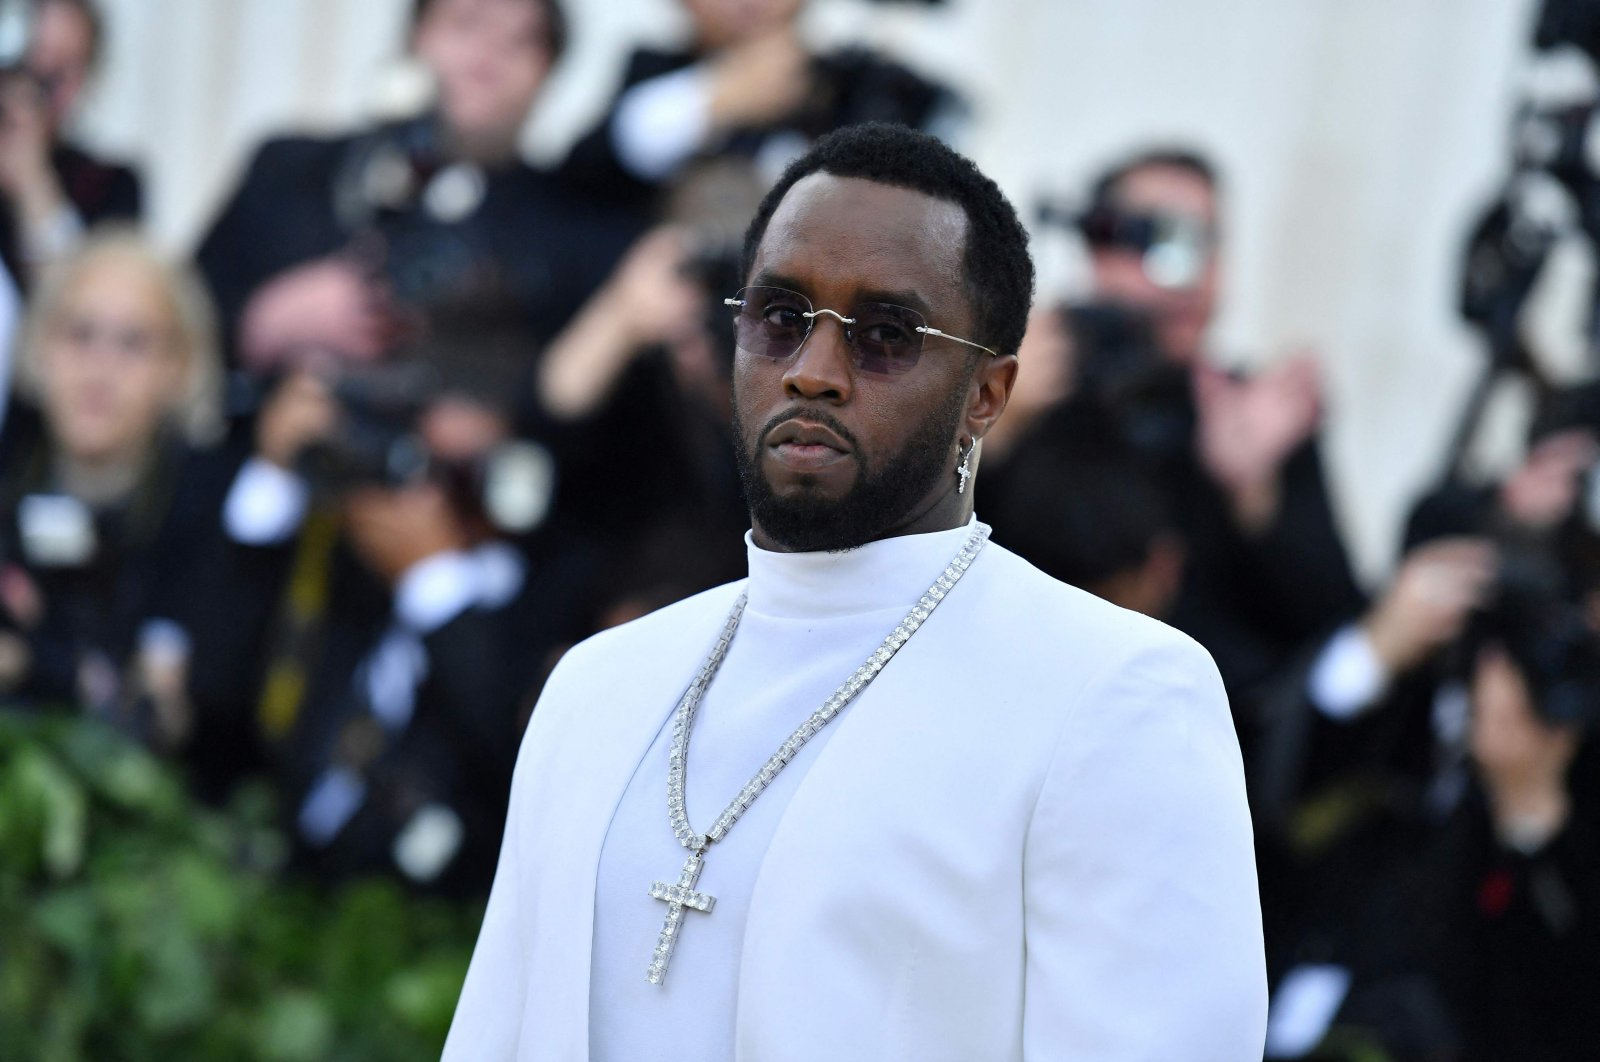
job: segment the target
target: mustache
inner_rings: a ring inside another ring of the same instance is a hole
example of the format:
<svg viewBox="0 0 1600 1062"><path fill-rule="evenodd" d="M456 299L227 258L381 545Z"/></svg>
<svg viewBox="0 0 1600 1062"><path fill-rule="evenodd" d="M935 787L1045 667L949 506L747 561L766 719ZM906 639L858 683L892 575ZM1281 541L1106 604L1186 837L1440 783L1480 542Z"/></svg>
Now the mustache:
<svg viewBox="0 0 1600 1062"><path fill-rule="evenodd" d="M795 408L776 414L762 427L757 437L757 448L765 446L769 435L780 426L792 420L801 419L824 426L832 431L848 444L857 455L861 453L858 441L853 434L835 417L823 410L814 410L802 408Z"/></svg>

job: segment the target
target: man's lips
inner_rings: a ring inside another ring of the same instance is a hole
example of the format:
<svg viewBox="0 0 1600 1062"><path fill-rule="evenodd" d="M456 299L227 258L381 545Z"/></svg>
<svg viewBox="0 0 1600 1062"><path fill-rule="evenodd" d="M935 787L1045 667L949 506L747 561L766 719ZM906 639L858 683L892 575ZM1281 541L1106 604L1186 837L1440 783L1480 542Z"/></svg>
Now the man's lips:
<svg viewBox="0 0 1600 1062"><path fill-rule="evenodd" d="M849 452L851 448L837 433L825 426L798 419L791 419L779 425L768 434L767 445L774 448L785 445L805 447L817 446L824 447L843 453Z"/></svg>
<svg viewBox="0 0 1600 1062"><path fill-rule="evenodd" d="M784 465L796 471L816 471L844 459L851 451L851 447L838 433L823 425L797 419L783 422L767 435L766 448Z"/></svg>

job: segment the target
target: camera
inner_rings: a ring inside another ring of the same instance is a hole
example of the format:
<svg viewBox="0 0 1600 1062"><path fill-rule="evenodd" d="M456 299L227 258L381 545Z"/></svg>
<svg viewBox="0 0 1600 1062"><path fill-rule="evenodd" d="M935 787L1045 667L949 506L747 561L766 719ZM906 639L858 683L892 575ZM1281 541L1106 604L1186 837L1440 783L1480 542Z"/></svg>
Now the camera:
<svg viewBox="0 0 1600 1062"><path fill-rule="evenodd" d="M1059 311L1074 352L1076 386L1071 403L1078 416L1089 415L1119 443L1138 457L1161 464L1187 453L1195 426L1187 372L1162 356L1150 316L1126 306L1105 301L1064 305Z"/></svg>
<svg viewBox="0 0 1600 1062"><path fill-rule="evenodd" d="M1492 641L1503 646L1527 678L1537 710L1550 722L1587 725L1600 721L1600 634L1590 622L1588 600L1600 586L1600 538L1581 509L1555 528L1538 532L1514 525L1499 507L1494 490L1476 489L1457 484L1436 491L1418 507L1405 534L1408 548L1445 536L1466 535L1486 538L1495 544L1499 559L1494 599L1473 620L1459 647L1458 660L1469 669L1479 646Z"/></svg>
<svg viewBox="0 0 1600 1062"><path fill-rule="evenodd" d="M419 429L422 414L441 394L441 374L427 362L404 361L342 373L332 383L332 395L341 408L340 426L333 435L306 448L297 465L316 493L335 497L366 485L398 490L431 481L443 487L457 513L509 534L526 534L538 529L548 514L555 488L555 462L549 451L535 441L514 439L500 442L485 453L468 458L445 460L432 453Z"/></svg>

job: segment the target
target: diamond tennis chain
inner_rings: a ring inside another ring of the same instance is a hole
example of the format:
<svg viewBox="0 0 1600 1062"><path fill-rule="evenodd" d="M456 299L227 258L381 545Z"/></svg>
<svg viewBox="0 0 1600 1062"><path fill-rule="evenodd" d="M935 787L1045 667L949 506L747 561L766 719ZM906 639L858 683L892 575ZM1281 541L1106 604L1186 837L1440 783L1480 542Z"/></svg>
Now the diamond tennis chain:
<svg viewBox="0 0 1600 1062"><path fill-rule="evenodd" d="M858 669L783 742L703 835L695 833L687 818L685 795L688 740L698 704L721 664L740 622L748 598L741 593L705 663L679 702L673 720L669 757L668 810L672 831L689 853L677 883L655 882L648 895L669 905L666 916L646 977L651 984L662 984L677 941L685 908L710 913L716 898L695 890L707 847L722 839L802 747L848 705L878 674L915 633L965 573L986 542L991 528L979 522L955 557L904 618Z"/></svg>

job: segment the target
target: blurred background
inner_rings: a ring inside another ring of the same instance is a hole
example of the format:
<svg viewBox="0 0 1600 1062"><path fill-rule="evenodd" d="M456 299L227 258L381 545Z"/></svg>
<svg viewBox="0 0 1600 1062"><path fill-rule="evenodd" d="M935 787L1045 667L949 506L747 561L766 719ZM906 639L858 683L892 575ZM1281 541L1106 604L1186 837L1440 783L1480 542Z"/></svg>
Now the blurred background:
<svg viewBox="0 0 1600 1062"><path fill-rule="evenodd" d="M1040 279L1012 410L985 446L979 512L1003 542L1052 574L1184 628L1216 656L1233 699L1255 807L1274 996L1269 1058L1587 1059L1598 1020L1579 991L1600 973L1600 857L1592 728L1600 713L1595 236L1600 233L1600 4L1590 0L1123 0L314 0L0 0L0 951L0 1044L25 1044L18 1057L429 1058L441 1045L492 872L515 745L553 661L588 633L743 573L744 512L729 442L727 389L741 230L766 185L818 135L861 120L901 121L948 140L998 181L1030 229Z"/></svg>

